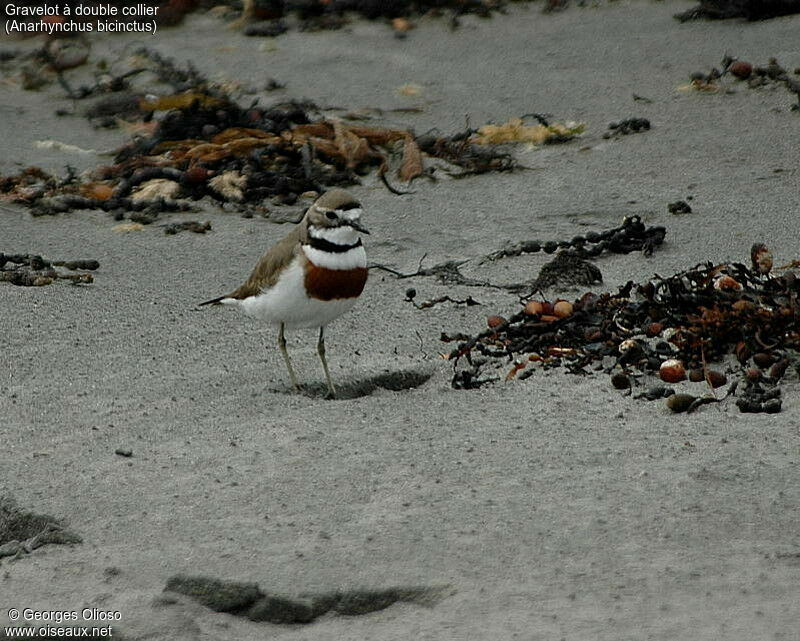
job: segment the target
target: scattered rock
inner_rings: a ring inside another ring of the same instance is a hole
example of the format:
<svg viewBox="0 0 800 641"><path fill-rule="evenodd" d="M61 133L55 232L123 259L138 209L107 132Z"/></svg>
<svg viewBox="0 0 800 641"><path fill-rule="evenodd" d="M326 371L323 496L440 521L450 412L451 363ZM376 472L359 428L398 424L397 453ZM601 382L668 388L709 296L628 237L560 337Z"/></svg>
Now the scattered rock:
<svg viewBox="0 0 800 641"><path fill-rule="evenodd" d="M564 288L573 287L587 287L602 282L603 278L600 269L591 262L565 252L560 252L553 260L543 265L537 277L530 285L531 291L556 287Z"/></svg>
<svg viewBox="0 0 800 641"><path fill-rule="evenodd" d="M0 496L0 557L7 556L18 556L24 553L29 553L41 546L49 544L74 544L82 542L82 538L78 535L67 529L56 519L48 515L29 512L19 508L12 498L5 496Z"/></svg>
<svg viewBox="0 0 800 641"><path fill-rule="evenodd" d="M211 223L208 221L201 223L197 221L183 221L185 222L173 223L163 225L165 234L170 235L174 235L184 231L189 231L195 233L203 234L211 229Z"/></svg>
<svg viewBox="0 0 800 641"><path fill-rule="evenodd" d="M42 286L50 284L58 279L69 280L73 285L93 283L93 276L88 273L65 273L54 268L57 267L64 267L73 272L79 270L95 270L99 268L99 262L95 260L62 260L50 261L37 254L6 254L0 253L0 282L9 282L14 285L21 286Z"/></svg>
<svg viewBox="0 0 800 641"><path fill-rule="evenodd" d="M728 68L729 72L741 80L746 80L752 75L753 67L750 63L743 61L734 61Z"/></svg>
<svg viewBox="0 0 800 641"><path fill-rule="evenodd" d="M649 119L635 117L617 122L610 123L608 127L609 131L603 134L603 138L608 139L615 137L627 135L631 133L637 133L650 130L651 124Z"/></svg>
<svg viewBox="0 0 800 641"><path fill-rule="evenodd" d="M648 401L652 401L669 397L675 394L674 389L668 386L662 385L655 385L648 388L642 393L633 397L636 399L643 399Z"/></svg>
<svg viewBox="0 0 800 641"><path fill-rule="evenodd" d="M90 45L88 41L76 38L55 38L47 42L43 50L46 57L53 69L60 71L73 68L81 65L87 60L90 49Z"/></svg>
<svg viewBox="0 0 800 641"><path fill-rule="evenodd" d="M764 385L767 381L762 378L757 381L745 379L745 387L741 396L737 399L736 404L739 409L742 413L778 413L782 410L781 388L770 384Z"/></svg>
<svg viewBox="0 0 800 641"><path fill-rule="evenodd" d="M683 214L692 213L692 209L686 201L682 200L679 200L672 203L669 203L667 207L669 214Z"/></svg>

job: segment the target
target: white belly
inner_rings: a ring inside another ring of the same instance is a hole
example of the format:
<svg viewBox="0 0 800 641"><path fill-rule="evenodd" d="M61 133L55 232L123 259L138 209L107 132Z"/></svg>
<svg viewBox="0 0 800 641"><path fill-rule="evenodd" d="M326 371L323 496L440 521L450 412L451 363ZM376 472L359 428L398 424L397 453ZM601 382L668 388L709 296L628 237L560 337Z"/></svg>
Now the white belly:
<svg viewBox="0 0 800 641"><path fill-rule="evenodd" d="M304 285L305 273L301 262L296 259L288 267L275 285L264 293L241 300L228 298L220 301L224 304L236 305L248 316L266 322L274 324L284 323L287 328L312 328L323 327L345 313L353 307L357 299L336 299L325 301L310 298L306 295Z"/></svg>

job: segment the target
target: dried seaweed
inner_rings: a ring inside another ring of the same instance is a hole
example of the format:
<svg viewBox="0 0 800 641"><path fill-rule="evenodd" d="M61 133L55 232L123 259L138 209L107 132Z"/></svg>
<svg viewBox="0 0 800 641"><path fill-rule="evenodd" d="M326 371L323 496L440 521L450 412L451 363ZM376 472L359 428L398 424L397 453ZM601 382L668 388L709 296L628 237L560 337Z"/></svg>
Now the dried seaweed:
<svg viewBox="0 0 800 641"><path fill-rule="evenodd" d="M773 57L769 58L766 65L755 65L730 55L726 54L718 67L712 67L709 72L695 71L690 74L690 83L686 88L712 93L719 92L726 88L725 81L733 77L737 81L746 83L749 88L754 89L771 85L781 85L791 94L796 96L798 102L791 105L790 110L795 111L800 111L800 79L794 77Z"/></svg>
<svg viewBox="0 0 800 641"><path fill-rule="evenodd" d="M652 374L658 372L665 361L678 358L687 368L708 372L707 363L735 357L741 365L746 380L743 395L737 403L742 411L779 411L778 393L772 391L800 350L800 330L797 323L800 281L792 271L779 275L771 274L772 260L764 244L754 244L749 268L739 263L703 264L667 277L656 276L642 283L629 282L616 293L587 293L568 306L568 313L560 317L538 313L547 304L531 305L501 323L490 317L490 329L468 338L443 335L443 339L460 341L447 357L455 364L454 387L474 387L481 379L481 368L494 360L496 366L512 362L507 378L524 378L534 373L530 363L538 363L546 368L562 366L572 373L588 373L587 368L596 364L610 373L620 371ZM698 377L713 386L707 374ZM457 366L466 359L466 370ZM610 367L603 361L612 359Z"/></svg>
<svg viewBox="0 0 800 641"><path fill-rule="evenodd" d="M641 250L645 255L651 255L657 246L663 243L666 233L665 226L646 226L638 215L624 217L622 224L614 228L598 232L591 231L568 240L554 241L528 240L508 243L502 248L486 256L480 263L495 261L502 258L543 251L549 254L561 249L570 255L585 258L598 256L604 252L615 253L628 253Z"/></svg>
<svg viewBox="0 0 800 641"><path fill-rule="evenodd" d="M360 176L374 169L392 191L403 194L389 185L387 174L394 161L399 179L408 182L422 175L431 176L436 167L425 167L426 158L437 158L462 171L450 172L462 176L491 171L510 171L521 167L507 151L477 143L472 131L447 137L428 134L417 139L409 129L349 124L341 120L318 117L316 105L305 102L287 101L268 107L241 107L225 92L202 85L170 95L136 100L136 116L148 124L149 135L136 137L117 152L112 165L101 166L78 177L72 172L62 179L32 167L15 176L0 177L0 199L29 205L35 215L48 215L76 209L99 209L113 213L117 221L127 212L139 212L130 219L146 223L154 221L160 212L191 210L190 201L206 197L219 201L257 206L270 197L275 204L293 204L301 194L357 183ZM93 108L89 113L111 118L113 107L103 102L104 109ZM199 80L192 71L173 79L176 85ZM129 113L131 97L113 103ZM167 77L175 76L175 69L161 60Z"/></svg>
<svg viewBox="0 0 800 641"><path fill-rule="evenodd" d="M235 10L223 13L238 16L231 26L243 27L246 36L276 37L291 28L307 31L339 29L348 24L352 16L357 15L371 20L380 19L390 21L397 37L404 37L413 27L413 19L422 16L439 16L447 19L452 29L458 27L461 16L468 14L486 17L502 11L506 2L502 0L271 0L174 0L166 1L146 0L141 4L160 5L157 13L154 17L159 27L173 27L181 23L185 15L197 9L213 9L221 15L226 5ZM83 0L83 6L127 7L129 2L121 0ZM96 29L97 18L69 16L70 20L83 25L90 24ZM134 21L138 18L117 14L114 19L124 23ZM44 0L31 0L27 5L42 6L47 4ZM30 23L39 21L35 16L22 19ZM52 19L64 21L64 16L47 16Z"/></svg>
<svg viewBox="0 0 800 641"><path fill-rule="evenodd" d="M486 145L494 145L515 142L523 142L537 145L548 144L554 142L563 142L583 133L586 128L585 123L556 123L540 122L534 125L525 125L522 118L514 118L500 125L488 124L480 127L471 139L475 144Z"/></svg>
<svg viewBox="0 0 800 641"><path fill-rule="evenodd" d="M447 171L451 176L457 178L492 172L502 172L511 171L521 168L511 154L493 147L484 147L471 144L462 134L446 137L423 136L416 141L422 151L433 157L444 160L460 168L461 172Z"/></svg>
<svg viewBox="0 0 800 641"><path fill-rule="evenodd" d="M446 136L434 131L418 137L410 128L367 125L324 116L321 109L307 101L288 100L268 106L238 104L231 94L236 88L212 83L190 63L181 66L148 47L137 48L115 75L101 74L92 86L72 87L59 71L58 81L72 100L95 99L83 112L98 127L124 126L131 134L131 141L116 152L112 163L78 175L69 169L63 178L31 167L13 176L0 176L0 200L27 205L34 215L51 215L78 209L92 209L110 212L116 221L126 217L143 224L154 222L162 212L192 211L191 202L205 198L234 204L247 215L258 214L270 218L269 205L292 205L302 196L334 187L357 184L363 176L374 171L392 193L411 193L391 186L391 175L407 184L420 177L436 178L436 171L459 178L488 172L524 169L515 159L508 143L525 141L539 143L566 142L582 131L583 125L552 123L536 113L537 125L523 125L524 116L501 125L487 125ZM145 71L173 91L157 96L143 88L131 90L130 80ZM317 3L322 14L328 10ZM53 55L42 49L41 56Z"/></svg>
<svg viewBox="0 0 800 641"><path fill-rule="evenodd" d="M534 291L559 285L576 286L602 282L602 274L597 267L583 259L583 257L598 257L602 252L625 253L640 251L647 257L664 241L666 230L663 226L646 227L638 215L623 218L623 223L618 227L599 232L590 232L574 237L570 240L541 242L537 241L508 242L503 248L479 259L476 264L483 264L503 258L542 251L549 254L560 250L554 260L544 265L536 279L517 283L495 284L485 280L467 277L460 271L460 267L469 261L450 260L428 267L422 267L425 256L421 258L418 268L415 272L405 273L381 264L372 264L372 268L387 272L399 279L433 276L442 284L501 289L513 292Z"/></svg>
<svg viewBox="0 0 800 641"><path fill-rule="evenodd" d="M346 25L350 14L355 14L371 20L378 19L391 20L396 33L401 37L411 29L409 19L424 15L439 15L448 18L451 28L458 28L460 17L470 13L484 18L502 10L505 2L498 0L318 0L243 0L244 10L242 15L234 24L249 24L248 28L257 27L247 35L275 35L292 24L303 30L339 29ZM255 20L261 21L250 25Z"/></svg>
<svg viewBox="0 0 800 641"><path fill-rule="evenodd" d="M417 295L416 289L410 288L405 291L405 301L413 304L416 309L427 309L442 303L449 302L455 305L476 306L481 304L470 296L462 300L458 299L454 299L447 295L419 303L415 300Z"/></svg>
<svg viewBox="0 0 800 641"><path fill-rule="evenodd" d="M701 0L697 6L673 16L681 22L700 19L721 19L742 18L752 21L769 19L780 16L800 13L800 2L796 0Z"/></svg>
<svg viewBox="0 0 800 641"><path fill-rule="evenodd" d="M492 284L486 281L467 277L462 274L459 267L469 261L446 261L424 269L421 265L424 255L416 272L408 273L404 273L382 264L374 264L369 267L387 272L399 279L411 278L421 276L435 276L440 283L450 285L456 285L505 289L516 287L516 285L509 286Z"/></svg>

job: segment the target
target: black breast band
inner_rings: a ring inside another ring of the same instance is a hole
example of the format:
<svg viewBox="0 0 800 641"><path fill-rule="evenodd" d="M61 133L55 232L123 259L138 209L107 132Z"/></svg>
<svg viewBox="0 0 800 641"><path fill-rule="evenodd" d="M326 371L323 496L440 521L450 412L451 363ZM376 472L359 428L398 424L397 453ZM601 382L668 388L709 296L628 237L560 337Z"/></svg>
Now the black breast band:
<svg viewBox="0 0 800 641"><path fill-rule="evenodd" d="M325 239L321 238L310 237L308 243L312 247L321 251L332 253L344 253L350 250L358 247L362 245L361 239L359 238L356 243L348 245L343 245L331 242Z"/></svg>

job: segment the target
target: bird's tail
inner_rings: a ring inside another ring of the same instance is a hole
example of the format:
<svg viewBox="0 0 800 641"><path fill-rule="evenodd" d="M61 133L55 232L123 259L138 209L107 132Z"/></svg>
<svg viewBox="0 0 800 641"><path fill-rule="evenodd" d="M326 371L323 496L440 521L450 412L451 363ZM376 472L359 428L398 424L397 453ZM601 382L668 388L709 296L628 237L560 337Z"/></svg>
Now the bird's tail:
<svg viewBox="0 0 800 641"><path fill-rule="evenodd" d="M221 296L216 298L199 303L198 307L199 306L211 305L216 304L220 304L222 300L226 298L228 296Z"/></svg>

